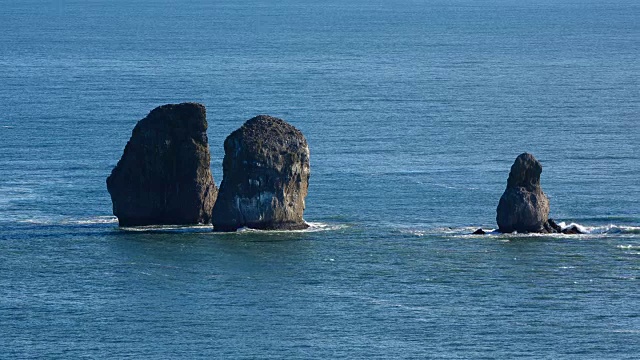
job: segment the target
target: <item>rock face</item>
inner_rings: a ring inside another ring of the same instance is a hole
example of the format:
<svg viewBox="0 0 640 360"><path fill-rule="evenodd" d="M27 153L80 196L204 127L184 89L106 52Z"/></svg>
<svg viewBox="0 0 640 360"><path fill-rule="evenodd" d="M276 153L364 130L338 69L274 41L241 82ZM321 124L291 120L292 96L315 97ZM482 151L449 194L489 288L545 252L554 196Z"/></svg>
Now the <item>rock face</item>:
<svg viewBox="0 0 640 360"><path fill-rule="evenodd" d="M167 104L154 109L143 119L138 122L119 162L107 179L107 187L112 199L114 215L118 217L120 226L134 226L164 224L187 224L210 223L212 208L216 200L217 190L210 169L210 157L207 134L206 110L203 105L195 103Z"/></svg>
<svg viewBox="0 0 640 360"><path fill-rule="evenodd" d="M549 221L549 200L542 190L540 184L540 177L542 170L541 164L530 153L523 153L517 157L511 169L507 183L507 187L500 199L497 209L497 222L500 232L509 233L516 231L522 233L536 232L540 233L557 232Z"/></svg>
<svg viewBox="0 0 640 360"><path fill-rule="evenodd" d="M224 142L225 155L223 162L223 177L217 202L214 207L212 221L215 231L234 231L242 227L258 229L272 229L292 230L308 228L308 224L304 222L303 217L310 173L308 142L300 131L283 120L265 115L260 115L249 120L241 127L229 135Z"/></svg>

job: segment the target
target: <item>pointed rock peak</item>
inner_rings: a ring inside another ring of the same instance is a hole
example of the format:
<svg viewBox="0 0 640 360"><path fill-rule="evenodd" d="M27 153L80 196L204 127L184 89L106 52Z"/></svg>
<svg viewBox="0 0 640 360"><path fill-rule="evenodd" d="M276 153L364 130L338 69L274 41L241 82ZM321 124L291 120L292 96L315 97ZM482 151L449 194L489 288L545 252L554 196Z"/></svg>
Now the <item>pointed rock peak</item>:
<svg viewBox="0 0 640 360"><path fill-rule="evenodd" d="M507 187L521 187L534 188L540 186L540 177L542 170L542 166L538 160L531 154L525 152L517 157L511 168L507 183Z"/></svg>
<svg viewBox="0 0 640 360"><path fill-rule="evenodd" d="M506 188L498 203L496 220L500 232L507 233L515 231L522 233L536 232L543 233L554 231L548 223L549 207L549 200L540 187L540 175L542 171L542 165L529 153L523 153L517 157L511 168Z"/></svg>

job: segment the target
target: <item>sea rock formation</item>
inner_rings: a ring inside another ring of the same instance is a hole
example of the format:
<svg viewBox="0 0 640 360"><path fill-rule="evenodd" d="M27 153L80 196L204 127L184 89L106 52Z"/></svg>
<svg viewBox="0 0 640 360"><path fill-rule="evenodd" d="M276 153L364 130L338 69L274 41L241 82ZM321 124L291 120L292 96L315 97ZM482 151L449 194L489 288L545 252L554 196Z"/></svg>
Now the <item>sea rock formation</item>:
<svg viewBox="0 0 640 360"><path fill-rule="evenodd" d="M572 223L568 225L562 226L561 225L556 223L553 219L549 219L548 222L549 227L553 229L553 231L548 231L550 232L554 232L566 234L583 234L587 233L585 229L577 224ZM564 225L564 223L561 224Z"/></svg>
<svg viewBox="0 0 640 360"><path fill-rule="evenodd" d="M240 228L295 230L307 228L308 224L304 222L303 217L310 173L309 152L307 141L300 131L283 120L265 115L260 115L249 120L227 137L224 143L225 154L223 162L223 177L218 198L213 210L212 222L215 231L234 231Z"/></svg>
<svg viewBox="0 0 640 360"><path fill-rule="evenodd" d="M540 185L540 177L542 170L541 164L530 153L523 153L517 157L511 168L507 183L507 187L500 199L497 209L497 222L499 232L510 233L516 231L522 233L529 233L534 232L541 233L558 232L549 221L549 202Z"/></svg>
<svg viewBox="0 0 640 360"><path fill-rule="evenodd" d="M210 223L212 209L217 196L217 190L210 169L210 157L207 134L206 110L203 105L195 103L167 104L156 108L143 119L138 122L119 162L107 179L107 187L112 199L114 215L118 217L120 226L135 226L165 224L187 224Z"/></svg>
<svg viewBox="0 0 640 360"><path fill-rule="evenodd" d="M556 223L554 219L549 218L545 227L546 228L549 230L548 232L558 233L563 232L562 226Z"/></svg>
<svg viewBox="0 0 640 360"><path fill-rule="evenodd" d="M564 234L585 234L586 232L584 231L578 226L574 224L572 224L570 225L560 231Z"/></svg>

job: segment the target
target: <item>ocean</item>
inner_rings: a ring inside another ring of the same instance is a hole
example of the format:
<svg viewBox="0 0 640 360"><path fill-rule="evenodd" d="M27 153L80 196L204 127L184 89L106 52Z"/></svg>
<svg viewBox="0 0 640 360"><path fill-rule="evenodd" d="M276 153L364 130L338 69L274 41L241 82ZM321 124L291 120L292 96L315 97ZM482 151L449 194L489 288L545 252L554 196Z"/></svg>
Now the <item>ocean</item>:
<svg viewBox="0 0 640 360"><path fill-rule="evenodd" d="M640 3L634 0L450 0L331 0L171 1L153 0L0 1L0 358L63 358L410 359L637 359L640 349ZM267 114L285 119L306 134L311 154L311 177L305 219L313 226L307 231L212 233L211 226L118 228L105 181L120 157L135 124L157 105L196 101L206 105L214 180L221 184L224 138L254 115ZM527 150L543 163L541 183L550 200L552 219L577 224L589 231L582 235L469 235L478 227L495 228L496 207L515 157Z"/></svg>

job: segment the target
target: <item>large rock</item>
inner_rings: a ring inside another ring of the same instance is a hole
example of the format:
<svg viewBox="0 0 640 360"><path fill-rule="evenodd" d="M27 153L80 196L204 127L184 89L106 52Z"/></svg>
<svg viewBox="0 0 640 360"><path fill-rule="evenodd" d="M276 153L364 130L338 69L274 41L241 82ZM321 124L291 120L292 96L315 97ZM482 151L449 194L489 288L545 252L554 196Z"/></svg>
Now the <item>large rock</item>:
<svg viewBox="0 0 640 360"><path fill-rule="evenodd" d="M549 221L549 200L542 190L540 184L540 177L542 170L541 164L530 153L523 153L517 157L511 169L507 183L507 187L500 199L497 209L497 220L499 232L508 233L516 231L522 233L539 232L537 233L557 232Z"/></svg>
<svg viewBox="0 0 640 360"><path fill-rule="evenodd" d="M306 139L299 130L280 119L264 115L260 115L249 120L241 127L229 135L224 142L225 155L223 162L223 177L217 202L214 207L212 221L215 231L234 231L241 227L260 229L275 229L292 230L308 228L308 224L304 222L303 217L310 173L309 150Z"/></svg>
<svg viewBox="0 0 640 360"><path fill-rule="evenodd" d="M210 223L212 208L216 200L217 190L210 169L210 157L207 134L206 110L203 105L195 103L181 103L161 106L153 110L143 119L138 122L119 162L107 179L107 188L112 197L114 215L118 217L120 226L134 226L164 224L187 224Z"/></svg>

